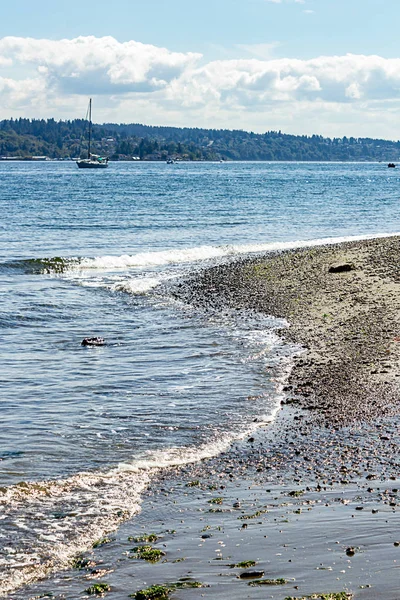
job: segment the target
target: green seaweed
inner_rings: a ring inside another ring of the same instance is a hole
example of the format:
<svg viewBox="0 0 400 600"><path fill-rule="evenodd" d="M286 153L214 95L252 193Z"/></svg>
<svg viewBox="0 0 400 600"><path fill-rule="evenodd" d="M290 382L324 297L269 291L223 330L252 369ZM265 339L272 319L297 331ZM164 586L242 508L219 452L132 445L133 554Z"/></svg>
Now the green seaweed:
<svg viewBox="0 0 400 600"><path fill-rule="evenodd" d="M333 592L333 593L311 594L313 595L298 597L285 597L285 600L350 600L354 597L353 594L345 592Z"/></svg>
<svg viewBox="0 0 400 600"><path fill-rule="evenodd" d="M164 585L152 585L152 586L138 591L134 594L128 596L137 600L163 600L167 599L169 595L173 590L172 588Z"/></svg>
<svg viewBox="0 0 400 600"><path fill-rule="evenodd" d="M199 480L193 480L195 481L191 481L187 483L186 482L186 487L196 487L200 486L200 484Z"/></svg>
<svg viewBox="0 0 400 600"><path fill-rule="evenodd" d="M110 585L106 583L97 583L86 589L85 592L86 594L91 595L103 596L106 592L110 591L111 589Z"/></svg>
<svg viewBox="0 0 400 600"><path fill-rule="evenodd" d="M174 589L187 589L187 588L191 589L198 588L202 588L203 584L199 582L190 580L191 579L182 579L177 582L173 584L172 585Z"/></svg>
<svg viewBox="0 0 400 600"><path fill-rule="evenodd" d="M146 545L142 546L138 546L133 548L132 550L135 554L134 558L150 561L148 562L158 562L166 554L163 551L152 547L151 545Z"/></svg>
<svg viewBox="0 0 400 600"><path fill-rule="evenodd" d="M209 500L208 503L213 504L217 504L219 505L223 503L223 498L221 497L217 497Z"/></svg>
<svg viewBox="0 0 400 600"><path fill-rule="evenodd" d="M246 515L242 515L237 518L240 520L244 520L253 519L258 517L268 512L266 509L265 510L261 510L254 512L256 513Z"/></svg>
<svg viewBox="0 0 400 600"><path fill-rule="evenodd" d="M133 598L136 600L166 600L170 594L174 591L178 589L193 588L200 588L204 586L200 582L194 581L187 579L183 579L177 582L163 585L159 584L153 585L148 588L142 589L131 595L129 597Z"/></svg>
<svg viewBox="0 0 400 600"><path fill-rule="evenodd" d="M257 586L266 585L284 585L288 583L288 581L282 578L277 578L279 579L262 579L249 582L248 585L253 587Z"/></svg>
<svg viewBox="0 0 400 600"><path fill-rule="evenodd" d="M101 546L112 542L113 541L111 538L105 537L94 542L92 547L95 549L96 548L101 547Z"/></svg>
<svg viewBox="0 0 400 600"><path fill-rule="evenodd" d="M231 568L247 568L255 566L257 564L256 561L252 560L247 560L249 561L242 561L238 563L227 565Z"/></svg>
<svg viewBox="0 0 400 600"><path fill-rule="evenodd" d="M72 562L72 568L81 570L86 569L90 567L94 564L89 558L81 556L77 556L79 557L74 558Z"/></svg>
<svg viewBox="0 0 400 600"><path fill-rule="evenodd" d="M131 537L133 536L128 537L128 541L132 541L136 543L152 542L156 542L158 539L157 535L153 533L149 534L144 534L141 536L135 537Z"/></svg>
<svg viewBox="0 0 400 600"><path fill-rule="evenodd" d="M303 495L304 495L304 490L292 490L294 491L290 491L288 495L292 497L299 497Z"/></svg>
<svg viewBox="0 0 400 600"><path fill-rule="evenodd" d="M178 558L172 561L172 563L175 563L173 564L185 561L186 559L185 557L182 557Z"/></svg>

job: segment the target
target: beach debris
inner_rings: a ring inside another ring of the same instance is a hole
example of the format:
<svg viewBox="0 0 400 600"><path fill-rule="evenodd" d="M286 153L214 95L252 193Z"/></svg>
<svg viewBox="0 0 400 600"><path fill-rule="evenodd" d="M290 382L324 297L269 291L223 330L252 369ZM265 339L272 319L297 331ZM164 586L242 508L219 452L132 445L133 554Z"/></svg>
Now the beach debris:
<svg viewBox="0 0 400 600"><path fill-rule="evenodd" d="M330 266L328 270L329 273L339 273L348 272L354 270L355 270L356 266L352 263L338 263Z"/></svg>
<svg viewBox="0 0 400 600"><path fill-rule="evenodd" d="M356 551L356 548L354 547L348 547L346 550L346 555L350 557L354 556Z"/></svg>
<svg viewBox="0 0 400 600"><path fill-rule="evenodd" d="M113 572L113 569L104 569L97 568L90 570L90 572L85 575L85 579L100 579L109 574Z"/></svg>
<svg viewBox="0 0 400 600"><path fill-rule="evenodd" d="M104 346L105 342L104 338L100 337L94 337L90 338L88 337L89 338L84 338L81 343L82 346Z"/></svg>

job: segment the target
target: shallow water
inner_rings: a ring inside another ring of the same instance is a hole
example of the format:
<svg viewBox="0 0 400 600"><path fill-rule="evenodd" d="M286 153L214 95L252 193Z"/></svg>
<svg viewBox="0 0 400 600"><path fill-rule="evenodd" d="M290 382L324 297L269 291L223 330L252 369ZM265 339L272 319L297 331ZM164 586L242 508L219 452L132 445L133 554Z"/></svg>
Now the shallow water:
<svg viewBox="0 0 400 600"><path fill-rule="evenodd" d="M101 173L77 170L75 163L0 163L0 274L1 286L0 325L1 394L0 467L1 563L7 590L29 578L30 565L58 566L138 510L141 492L156 469L173 464L183 464L216 454L263 422L272 418L279 403L282 384L296 349L283 346L275 330L285 324L271 317L243 313L201 314L173 300L168 286L194 270L238 255L400 231L398 173L381 164L274 163L188 164L114 163ZM82 338L103 335L107 345L97 348L81 347Z"/></svg>

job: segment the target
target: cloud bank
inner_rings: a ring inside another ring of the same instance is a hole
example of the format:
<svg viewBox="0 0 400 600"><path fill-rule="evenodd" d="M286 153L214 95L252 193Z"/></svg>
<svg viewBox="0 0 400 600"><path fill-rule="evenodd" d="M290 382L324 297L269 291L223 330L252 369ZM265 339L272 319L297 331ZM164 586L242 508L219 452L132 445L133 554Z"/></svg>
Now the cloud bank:
<svg viewBox="0 0 400 600"><path fill-rule="evenodd" d="M343 134L400 137L400 123L394 132L393 113L398 110L400 95L400 59L361 55L323 56L308 60L256 58L204 62L200 54L173 52L167 49L134 41L121 43L111 37L98 38L91 36L59 40L7 37L0 39L0 87L1 99L0 118L20 116L68 118L81 117L89 95L96 97L96 120L130 121L160 124L240 128L257 130L282 129L296 133L321 133L327 135Z"/></svg>

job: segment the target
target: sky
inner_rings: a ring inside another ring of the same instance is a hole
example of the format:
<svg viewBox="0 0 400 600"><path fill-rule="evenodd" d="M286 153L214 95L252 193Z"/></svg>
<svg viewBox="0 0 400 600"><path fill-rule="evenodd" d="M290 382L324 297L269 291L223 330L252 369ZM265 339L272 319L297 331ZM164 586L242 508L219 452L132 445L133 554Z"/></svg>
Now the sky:
<svg viewBox="0 0 400 600"><path fill-rule="evenodd" d="M200 0L98 0L85 3L80 0L19 0L15 3L2 1L0 25L0 119L24 117L65 119L84 118L89 97L93 97L93 121L98 122L116 122L195 127L241 129L261 132L276 130L294 134L318 134L331 137L349 136L400 139L400 48L398 32L400 0Z"/></svg>

